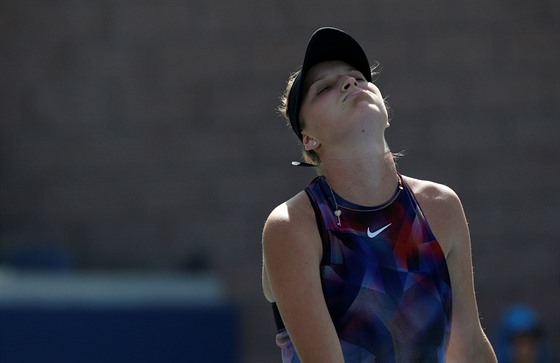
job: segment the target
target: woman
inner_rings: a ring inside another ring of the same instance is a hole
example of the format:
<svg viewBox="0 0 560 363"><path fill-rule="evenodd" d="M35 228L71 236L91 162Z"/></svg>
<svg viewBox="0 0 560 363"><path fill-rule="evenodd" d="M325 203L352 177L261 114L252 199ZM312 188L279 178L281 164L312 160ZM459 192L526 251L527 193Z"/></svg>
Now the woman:
<svg viewBox="0 0 560 363"><path fill-rule="evenodd" d="M283 111L303 146L306 162L316 167L319 175L307 188L273 210L265 224L263 234L263 287L266 298L272 302L278 327L277 342L281 349L283 362L325 363L388 362L496 362L495 355L480 325L474 292L468 228L459 198L452 190L445 186L400 175L383 133L389 125L386 106L379 90L373 83L369 61L359 44L348 34L333 28L321 28L310 38L301 70L290 79L283 101Z"/></svg>

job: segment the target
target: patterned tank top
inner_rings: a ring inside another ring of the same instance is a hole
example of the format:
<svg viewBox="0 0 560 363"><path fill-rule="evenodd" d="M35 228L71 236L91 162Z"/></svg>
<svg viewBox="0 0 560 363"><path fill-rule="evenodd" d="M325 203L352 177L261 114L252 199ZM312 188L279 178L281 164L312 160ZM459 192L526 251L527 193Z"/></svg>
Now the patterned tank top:
<svg viewBox="0 0 560 363"><path fill-rule="evenodd" d="M452 300L450 279L444 254L433 234L411 190L400 177L400 184L392 198L385 204L375 207L364 207L345 200L332 191L324 177L315 178L306 189L317 218L317 222L323 245L323 255L320 267L323 291L327 306L339 338L346 363L394 363L445 362L445 354L451 327ZM276 343L281 348L283 363L300 363L299 359L274 303L273 308L278 329ZM337 204L341 211L340 222L334 214Z"/></svg>

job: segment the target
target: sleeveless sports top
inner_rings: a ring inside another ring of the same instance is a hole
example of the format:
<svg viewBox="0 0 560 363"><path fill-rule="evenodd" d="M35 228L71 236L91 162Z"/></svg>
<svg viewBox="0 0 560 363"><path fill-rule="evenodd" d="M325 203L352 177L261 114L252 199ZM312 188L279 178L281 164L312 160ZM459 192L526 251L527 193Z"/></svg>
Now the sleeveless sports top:
<svg viewBox="0 0 560 363"><path fill-rule="evenodd" d="M306 189L315 212L323 246L323 254L320 268L323 291L327 306L339 338L346 363L394 363L445 362L445 354L451 327L452 300L450 279L444 254L433 234L411 190L400 177L399 186L391 199L383 205L375 207L364 207L345 200L333 192L323 176L314 179ZM275 342L281 349L283 363L300 363L299 359L274 303L273 308L278 331ZM338 219L334 214L337 204L342 213L339 227Z"/></svg>

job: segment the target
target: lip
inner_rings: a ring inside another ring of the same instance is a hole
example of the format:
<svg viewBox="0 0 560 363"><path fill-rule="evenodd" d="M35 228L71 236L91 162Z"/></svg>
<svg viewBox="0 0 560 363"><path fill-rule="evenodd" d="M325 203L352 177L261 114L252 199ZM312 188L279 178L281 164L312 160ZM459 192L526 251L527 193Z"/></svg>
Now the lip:
<svg viewBox="0 0 560 363"><path fill-rule="evenodd" d="M362 92L366 92L366 90L359 88L357 89L356 89L347 94L343 99L343 102L347 100L348 98L353 96L357 94Z"/></svg>

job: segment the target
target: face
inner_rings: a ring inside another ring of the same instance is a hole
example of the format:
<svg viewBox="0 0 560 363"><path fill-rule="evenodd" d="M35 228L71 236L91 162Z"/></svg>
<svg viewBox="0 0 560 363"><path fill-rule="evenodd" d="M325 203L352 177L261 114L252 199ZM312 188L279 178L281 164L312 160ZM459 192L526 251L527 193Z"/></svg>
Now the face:
<svg viewBox="0 0 560 363"><path fill-rule="evenodd" d="M536 362L537 352L537 339L533 335L529 334L523 334L516 336L513 340L513 355L515 359L515 362L528 363L532 363Z"/></svg>
<svg viewBox="0 0 560 363"><path fill-rule="evenodd" d="M378 88L374 84L367 81L362 73L342 61L329 61L320 63L311 68L305 80L305 96L300 111L300 117L304 120L303 135L313 138L323 144L354 135L365 136L374 134L378 130L382 130L387 127L387 113L384 101Z"/></svg>

